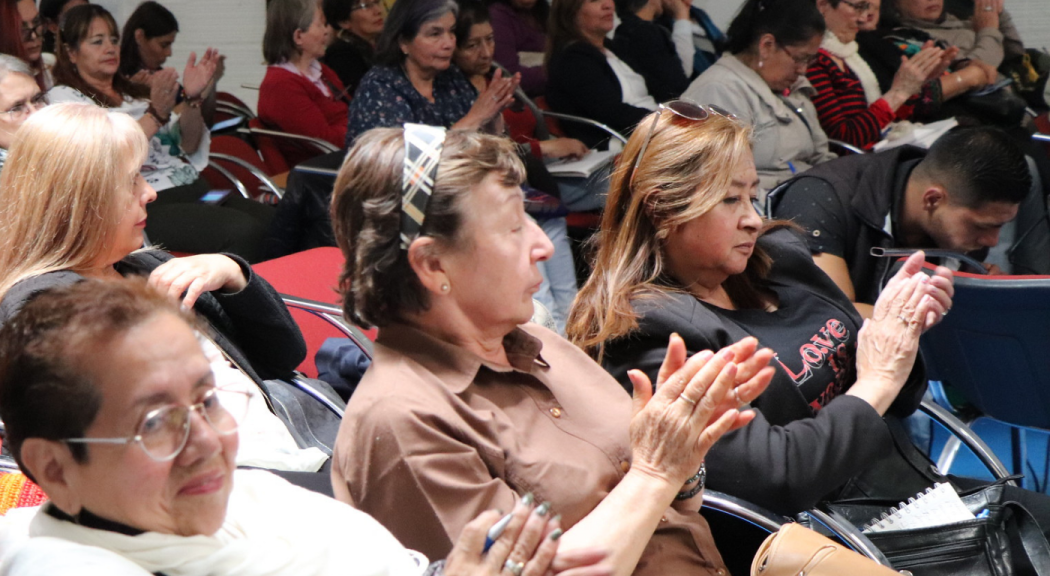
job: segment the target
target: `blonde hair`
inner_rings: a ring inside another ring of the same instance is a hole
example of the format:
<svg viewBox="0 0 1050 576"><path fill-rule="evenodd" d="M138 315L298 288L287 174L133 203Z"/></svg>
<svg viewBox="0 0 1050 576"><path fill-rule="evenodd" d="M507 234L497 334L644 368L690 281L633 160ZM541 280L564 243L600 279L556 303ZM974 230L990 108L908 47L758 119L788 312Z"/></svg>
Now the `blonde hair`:
<svg viewBox="0 0 1050 576"><path fill-rule="evenodd" d="M88 104L68 103L48 107L32 115L17 132L6 163L0 174L0 299L15 284L23 279L58 270L84 270L92 267L114 241L115 227L130 202L132 181L146 158L147 141L138 123L126 114L110 111Z"/></svg>
<svg viewBox="0 0 1050 576"><path fill-rule="evenodd" d="M715 114L702 121L686 120L671 112L650 114L642 121L626 145L611 178L610 190L600 228L594 239L597 249L593 272L579 293L568 320L567 331L569 339L601 362L604 342L626 335L639 324L630 300L677 289L668 277L662 246L672 230L706 213L723 200L732 180L733 169L743 159L751 155L751 129L733 120ZM745 306L752 305L758 296L751 284L768 273L769 258L757 247L745 273L729 278L727 288L735 301ZM655 120L656 129L631 182L634 164Z"/></svg>
<svg viewBox="0 0 1050 576"><path fill-rule="evenodd" d="M405 314L426 310L430 303L427 293L409 263L406 251L400 248L400 237L404 136L403 128L376 128L361 134L348 152L335 182L331 207L331 217L335 239L347 260L339 282L345 318L359 325L380 327L403 318ZM449 131L443 143L434 191L429 201L420 235L435 238L442 247L464 249L462 234L465 213L469 208L469 192L491 173L499 174L503 185L518 186L525 180L525 170L513 143L508 139L471 131Z"/></svg>

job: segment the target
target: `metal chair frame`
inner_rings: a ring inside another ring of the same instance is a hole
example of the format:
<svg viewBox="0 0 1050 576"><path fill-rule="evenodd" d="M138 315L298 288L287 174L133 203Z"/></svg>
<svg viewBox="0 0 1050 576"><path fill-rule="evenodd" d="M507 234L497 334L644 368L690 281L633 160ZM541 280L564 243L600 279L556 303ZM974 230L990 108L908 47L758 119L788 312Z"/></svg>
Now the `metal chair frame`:
<svg viewBox="0 0 1050 576"><path fill-rule="evenodd" d="M216 159L232 163L248 171L273 193L279 198L283 198L284 190L277 186L270 177L255 166L240 158L231 155L219 153L209 153L209 159ZM224 176L233 181L235 186L241 194L247 198L252 198L244 184L227 170L215 162L209 160L209 166L214 168Z"/></svg>

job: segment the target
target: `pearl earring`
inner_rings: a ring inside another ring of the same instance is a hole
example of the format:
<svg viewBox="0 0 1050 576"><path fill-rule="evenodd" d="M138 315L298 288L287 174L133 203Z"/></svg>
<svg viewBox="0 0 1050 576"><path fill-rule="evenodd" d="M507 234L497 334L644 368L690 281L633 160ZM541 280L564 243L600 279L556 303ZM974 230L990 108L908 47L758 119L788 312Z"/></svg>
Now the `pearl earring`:
<svg viewBox="0 0 1050 576"><path fill-rule="evenodd" d="M450 288L448 284L446 283L447 284L442 284L440 288L442 292L448 292Z"/></svg>
<svg viewBox="0 0 1050 576"><path fill-rule="evenodd" d="M763 60L759 60L758 65L759 68L762 68L764 66L764 62Z"/></svg>

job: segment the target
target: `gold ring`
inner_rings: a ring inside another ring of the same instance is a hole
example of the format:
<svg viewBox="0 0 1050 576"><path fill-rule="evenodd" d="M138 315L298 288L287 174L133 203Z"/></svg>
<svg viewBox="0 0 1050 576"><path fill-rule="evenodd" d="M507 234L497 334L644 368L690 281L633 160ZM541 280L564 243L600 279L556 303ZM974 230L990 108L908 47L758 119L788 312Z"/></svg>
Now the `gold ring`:
<svg viewBox="0 0 1050 576"><path fill-rule="evenodd" d="M697 406L697 401L689 398L684 395L684 393L683 393L679 395L680 399L688 403L693 406Z"/></svg>

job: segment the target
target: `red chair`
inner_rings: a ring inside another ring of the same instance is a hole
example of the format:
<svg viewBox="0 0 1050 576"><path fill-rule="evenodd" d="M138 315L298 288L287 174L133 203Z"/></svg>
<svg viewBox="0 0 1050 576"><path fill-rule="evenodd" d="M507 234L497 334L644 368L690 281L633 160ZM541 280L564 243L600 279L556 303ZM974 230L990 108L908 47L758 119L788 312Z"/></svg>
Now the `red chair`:
<svg viewBox="0 0 1050 576"><path fill-rule="evenodd" d="M316 354L325 340L330 337L343 337L352 339L367 355L371 356L371 342L376 336L376 329L363 330L343 320L339 297L335 290L345 260L337 247L322 247L259 263L253 266L254 271L269 282L280 293L303 334L308 350L307 357L298 369L309 377L317 378L317 370L314 360Z"/></svg>
<svg viewBox="0 0 1050 576"><path fill-rule="evenodd" d="M227 135L217 135L212 137L208 167L202 174L213 189L236 188L245 198L255 198L266 192L272 193L279 198L283 196L283 190L272 181L266 165L252 146L241 138Z"/></svg>
<svg viewBox="0 0 1050 576"><path fill-rule="evenodd" d="M240 132L250 134L253 138L264 160L274 174L288 172L294 165L314 157L339 150L339 148L324 140L307 136L275 130L267 126L259 118L254 118L249 121L248 128L240 130Z"/></svg>
<svg viewBox="0 0 1050 576"><path fill-rule="evenodd" d="M231 93L221 91L216 93L216 117L218 120L218 113L222 113L229 117L240 116L250 120L256 117L249 106L242 100Z"/></svg>

